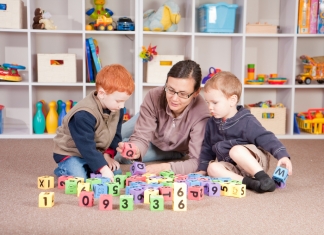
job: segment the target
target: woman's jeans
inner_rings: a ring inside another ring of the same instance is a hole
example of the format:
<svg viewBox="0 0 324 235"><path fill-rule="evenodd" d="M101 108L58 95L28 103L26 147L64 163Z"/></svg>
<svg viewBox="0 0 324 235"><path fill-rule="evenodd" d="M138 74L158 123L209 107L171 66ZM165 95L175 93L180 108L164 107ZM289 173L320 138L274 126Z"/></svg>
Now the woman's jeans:
<svg viewBox="0 0 324 235"><path fill-rule="evenodd" d="M142 161L145 162L157 161L166 160L176 160L180 159L185 156L185 153L183 153L175 151L163 151L161 150L150 142L149 145L148 149L144 157L142 155ZM133 133L135 125L136 122L139 116L139 112L129 120L127 122L123 123L122 128L121 135L122 133L122 141L124 142L128 142L129 138ZM117 161L122 164L130 164L133 162L132 161L121 156L121 155L118 151L114 159Z"/></svg>

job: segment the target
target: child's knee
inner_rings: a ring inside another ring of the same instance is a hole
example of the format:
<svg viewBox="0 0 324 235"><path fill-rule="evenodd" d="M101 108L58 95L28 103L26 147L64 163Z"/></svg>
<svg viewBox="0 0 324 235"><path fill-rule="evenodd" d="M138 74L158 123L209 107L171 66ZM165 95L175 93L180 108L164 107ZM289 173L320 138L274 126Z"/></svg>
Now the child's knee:
<svg viewBox="0 0 324 235"><path fill-rule="evenodd" d="M215 175L215 173L219 171L220 167L222 167L220 163L216 162L211 162L208 166L207 171L208 175Z"/></svg>

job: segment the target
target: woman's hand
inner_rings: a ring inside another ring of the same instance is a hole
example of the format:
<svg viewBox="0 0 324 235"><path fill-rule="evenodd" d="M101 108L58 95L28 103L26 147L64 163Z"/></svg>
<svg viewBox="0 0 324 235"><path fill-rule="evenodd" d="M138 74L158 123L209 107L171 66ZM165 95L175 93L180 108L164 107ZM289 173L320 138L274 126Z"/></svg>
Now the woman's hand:
<svg viewBox="0 0 324 235"><path fill-rule="evenodd" d="M141 154L138 147L134 144L129 142L120 142L119 141L118 146L116 149L124 158L132 160L139 159L141 156ZM126 151L125 153L125 149L126 147ZM130 150L127 150L128 149Z"/></svg>

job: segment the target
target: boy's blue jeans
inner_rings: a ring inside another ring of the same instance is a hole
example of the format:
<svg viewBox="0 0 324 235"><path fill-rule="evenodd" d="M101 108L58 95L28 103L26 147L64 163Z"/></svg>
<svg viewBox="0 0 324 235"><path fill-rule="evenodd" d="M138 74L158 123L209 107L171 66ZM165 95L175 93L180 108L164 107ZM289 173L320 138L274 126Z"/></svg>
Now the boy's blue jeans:
<svg viewBox="0 0 324 235"><path fill-rule="evenodd" d="M185 153L183 153L175 151L163 151L161 150L150 142L149 145L148 149L144 157L142 157L144 163L145 162L155 161L168 160L176 160L180 159L185 156ZM132 135L134 130L135 124L139 116L139 112L129 120L127 122L123 123L122 128L121 135L122 133L122 139L123 143L128 141L130 136ZM117 161L122 164L130 164L133 162L132 161L121 156L121 155L118 151L114 158Z"/></svg>
<svg viewBox="0 0 324 235"><path fill-rule="evenodd" d="M85 179L89 178L90 174L92 172L85 160L82 158L74 156L72 156L62 162L58 163L58 167L54 170L54 174L58 177L63 175L67 175L77 177L81 177ZM114 171L114 175L121 174L122 174L122 172L119 168L118 170Z"/></svg>

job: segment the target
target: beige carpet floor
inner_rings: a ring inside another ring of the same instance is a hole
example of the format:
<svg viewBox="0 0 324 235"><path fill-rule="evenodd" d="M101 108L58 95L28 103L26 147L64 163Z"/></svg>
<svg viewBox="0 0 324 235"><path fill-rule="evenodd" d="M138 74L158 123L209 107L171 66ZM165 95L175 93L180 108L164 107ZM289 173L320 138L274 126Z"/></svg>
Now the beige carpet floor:
<svg viewBox="0 0 324 235"><path fill-rule="evenodd" d="M62 190L56 188L49 190L41 190L37 188L37 177L45 175L53 175L53 170L56 165L52 158L52 139L40 140L36 139L22 140L12 139L6 140L0 139L0 170L1 174L0 201L0 234L165 234L285 234L324 234L324 140L282 140L291 155L293 164L293 175L288 178L286 188L277 190L272 193L258 194L247 190L247 196L241 199L229 197L205 197L200 201L188 201L188 212L173 212L171 202L167 202L164 211L156 212L150 211L148 204L135 205L134 210L128 212L119 210L119 197L114 197L113 211L99 211L97 198L94 206L90 208L79 207L77 195L65 195ZM55 191L55 205L51 208L38 208L38 194L43 191ZM271 176L275 168L276 160L272 158L270 172ZM128 165L122 167L124 172L130 170Z"/></svg>

